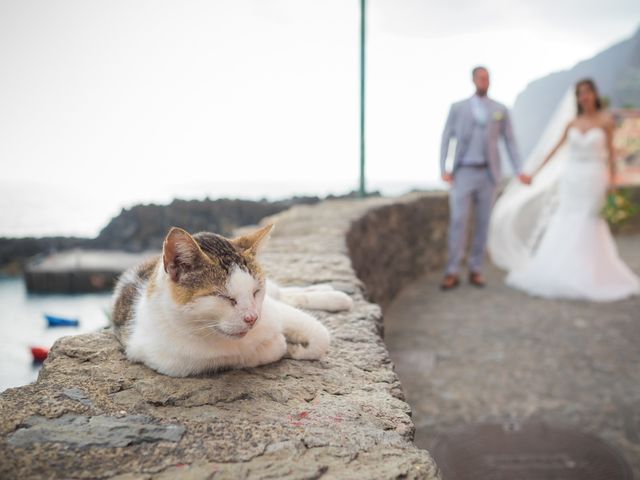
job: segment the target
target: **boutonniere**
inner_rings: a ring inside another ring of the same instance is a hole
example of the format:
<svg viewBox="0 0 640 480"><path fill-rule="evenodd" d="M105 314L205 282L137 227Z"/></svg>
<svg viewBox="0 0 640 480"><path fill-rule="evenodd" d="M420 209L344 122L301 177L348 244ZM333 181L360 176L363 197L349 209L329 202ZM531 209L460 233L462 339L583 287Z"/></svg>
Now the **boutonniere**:
<svg viewBox="0 0 640 480"><path fill-rule="evenodd" d="M504 117L504 113L501 111L497 111L493 112L493 117L494 121L501 121Z"/></svg>

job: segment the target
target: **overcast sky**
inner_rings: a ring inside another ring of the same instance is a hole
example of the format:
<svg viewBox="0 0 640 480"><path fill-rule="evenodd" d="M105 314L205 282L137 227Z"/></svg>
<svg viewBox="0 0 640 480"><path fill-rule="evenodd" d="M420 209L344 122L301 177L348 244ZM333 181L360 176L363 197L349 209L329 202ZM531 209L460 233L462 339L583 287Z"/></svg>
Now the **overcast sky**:
<svg viewBox="0 0 640 480"><path fill-rule="evenodd" d="M145 1L133 0L0 0L0 157L3 181L34 179L56 184L76 181L145 190L145 185L215 181L357 182L358 163L358 0L217 0ZM472 93L469 71L475 64L487 64L492 74L491 96L509 105L530 80L570 66L633 34L640 25L640 0L532 0L528 1L500 0L468 1L370 0L368 43L368 174L371 179L406 180L427 184L436 180L439 138L449 104Z"/></svg>

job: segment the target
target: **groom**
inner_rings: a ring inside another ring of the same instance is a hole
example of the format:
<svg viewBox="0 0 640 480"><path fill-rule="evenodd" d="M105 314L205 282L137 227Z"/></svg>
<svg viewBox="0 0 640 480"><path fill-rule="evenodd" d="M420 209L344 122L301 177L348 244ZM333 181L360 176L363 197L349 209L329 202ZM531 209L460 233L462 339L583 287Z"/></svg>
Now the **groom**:
<svg viewBox="0 0 640 480"><path fill-rule="evenodd" d="M473 242L468 263L470 284L479 287L484 287L486 283L482 273L490 216L501 175L501 164L498 149L498 138L503 138L514 170L522 182L526 184L530 183L530 177L520 172L520 160L515 142L507 108L501 104L487 97L489 85L489 71L484 67L480 66L473 69L472 78L477 92L470 98L452 105L447 119L442 138L440 166L443 180L451 185L449 200L450 208L450 219L448 245L448 260L445 276L441 284L441 289L449 290L459 286L459 271L467 240L467 228L472 206L475 206L475 225ZM457 141L452 171L447 171L445 167L450 141L454 137Z"/></svg>

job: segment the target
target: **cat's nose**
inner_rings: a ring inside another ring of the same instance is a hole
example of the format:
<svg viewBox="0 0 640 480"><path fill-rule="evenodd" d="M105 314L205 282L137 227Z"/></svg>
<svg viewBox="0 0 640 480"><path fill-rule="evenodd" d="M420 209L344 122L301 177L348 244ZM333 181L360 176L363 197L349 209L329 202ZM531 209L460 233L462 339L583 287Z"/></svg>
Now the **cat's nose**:
<svg viewBox="0 0 640 480"><path fill-rule="evenodd" d="M251 327L255 324L258 318L258 315L254 313L255 314L249 314L244 316L243 319L245 323Z"/></svg>

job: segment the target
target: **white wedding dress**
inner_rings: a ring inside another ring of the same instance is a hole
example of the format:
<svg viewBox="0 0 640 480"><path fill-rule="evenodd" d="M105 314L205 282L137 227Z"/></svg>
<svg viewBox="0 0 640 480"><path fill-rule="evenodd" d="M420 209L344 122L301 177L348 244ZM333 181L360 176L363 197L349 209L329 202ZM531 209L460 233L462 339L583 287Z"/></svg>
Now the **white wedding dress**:
<svg viewBox="0 0 640 480"><path fill-rule="evenodd" d="M551 215L537 246L533 247L532 255L521 267L511 270L506 279L508 285L536 296L551 298L570 298L597 301L612 301L640 293L640 281L619 257L616 246L607 224L600 215L606 196L608 181L606 134L602 128L596 127L583 132L575 126L568 130L566 158L557 182L556 209Z"/></svg>

